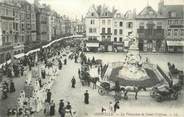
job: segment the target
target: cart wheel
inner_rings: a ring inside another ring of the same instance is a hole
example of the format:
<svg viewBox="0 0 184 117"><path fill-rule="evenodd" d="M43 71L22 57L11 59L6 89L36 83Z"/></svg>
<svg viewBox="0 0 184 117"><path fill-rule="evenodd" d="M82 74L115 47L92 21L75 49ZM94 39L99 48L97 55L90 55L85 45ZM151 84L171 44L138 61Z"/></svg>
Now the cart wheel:
<svg viewBox="0 0 184 117"><path fill-rule="evenodd" d="M150 94L151 97L154 98L156 93L153 91L151 91Z"/></svg>
<svg viewBox="0 0 184 117"><path fill-rule="evenodd" d="M160 97L158 97L156 98L157 102L162 102L162 98Z"/></svg>
<svg viewBox="0 0 184 117"><path fill-rule="evenodd" d="M175 93L174 98L174 100L177 100L178 98L178 93Z"/></svg>
<svg viewBox="0 0 184 117"><path fill-rule="evenodd" d="M106 94L106 91L104 89L100 88L98 89L98 93L102 96Z"/></svg>

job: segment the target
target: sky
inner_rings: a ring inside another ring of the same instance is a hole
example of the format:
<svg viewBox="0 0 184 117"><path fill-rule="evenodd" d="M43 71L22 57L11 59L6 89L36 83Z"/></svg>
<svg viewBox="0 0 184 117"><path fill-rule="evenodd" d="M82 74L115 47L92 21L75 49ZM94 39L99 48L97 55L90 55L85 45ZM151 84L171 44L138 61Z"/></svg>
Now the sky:
<svg viewBox="0 0 184 117"><path fill-rule="evenodd" d="M66 15L73 19L77 18L81 18L82 14L85 18L85 15L89 9L93 4L98 5L102 4L101 5L105 4L107 6L111 8L114 7L120 12L124 13L128 10L131 10L136 9L136 12L139 13L145 6L149 5L153 7L153 9L157 10L158 8L158 4L160 0L40 0L41 3L45 3L51 6L51 9L53 9L61 15ZM165 2L165 4L183 4L184 6L184 0L164 0ZM30 1L31 3L35 0L27 0Z"/></svg>

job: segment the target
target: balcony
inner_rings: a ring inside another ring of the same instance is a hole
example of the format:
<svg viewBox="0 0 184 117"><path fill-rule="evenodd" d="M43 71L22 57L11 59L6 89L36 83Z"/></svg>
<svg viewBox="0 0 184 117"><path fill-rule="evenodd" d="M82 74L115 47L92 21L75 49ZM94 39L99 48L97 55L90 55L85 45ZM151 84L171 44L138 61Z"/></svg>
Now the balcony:
<svg viewBox="0 0 184 117"><path fill-rule="evenodd" d="M151 30L145 29L139 29L137 30L138 34L138 38L147 39L151 39L149 40L155 39L153 40L159 39L163 39L164 37L164 30L162 29L155 29Z"/></svg>
<svg viewBox="0 0 184 117"><path fill-rule="evenodd" d="M108 33L104 32L101 32L100 35L112 35L112 33L110 32L106 32Z"/></svg>

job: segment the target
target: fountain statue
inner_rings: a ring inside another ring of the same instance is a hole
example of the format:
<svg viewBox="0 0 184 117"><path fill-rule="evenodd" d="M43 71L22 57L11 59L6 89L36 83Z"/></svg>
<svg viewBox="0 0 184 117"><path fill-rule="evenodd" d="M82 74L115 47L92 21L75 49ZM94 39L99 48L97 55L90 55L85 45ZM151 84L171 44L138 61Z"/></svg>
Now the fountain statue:
<svg viewBox="0 0 184 117"><path fill-rule="evenodd" d="M125 58L125 60L122 68L119 72L119 76L122 78L128 78L130 80L141 80L139 79L145 78L146 74L143 68L142 67L142 60L139 52L138 43L137 39L134 37L129 38L131 39L130 42L131 44L127 54Z"/></svg>

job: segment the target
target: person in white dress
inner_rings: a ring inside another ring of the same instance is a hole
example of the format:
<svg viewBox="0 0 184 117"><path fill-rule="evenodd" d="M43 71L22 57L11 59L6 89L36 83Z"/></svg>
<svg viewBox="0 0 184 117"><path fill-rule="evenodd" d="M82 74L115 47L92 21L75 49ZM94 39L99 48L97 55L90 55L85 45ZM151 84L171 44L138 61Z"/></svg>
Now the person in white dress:
<svg viewBox="0 0 184 117"><path fill-rule="evenodd" d="M113 112L113 105L111 101L109 103L109 112Z"/></svg>
<svg viewBox="0 0 184 117"><path fill-rule="evenodd" d="M40 112L42 109L42 105L40 99L40 97L37 97L36 100L36 112Z"/></svg>
<svg viewBox="0 0 184 117"><path fill-rule="evenodd" d="M31 97L29 103L30 101L30 107L32 108L32 112L35 112L36 110L36 102L34 97Z"/></svg>

